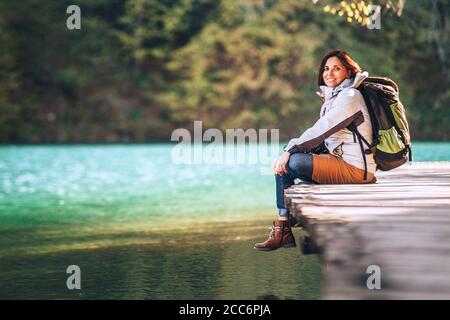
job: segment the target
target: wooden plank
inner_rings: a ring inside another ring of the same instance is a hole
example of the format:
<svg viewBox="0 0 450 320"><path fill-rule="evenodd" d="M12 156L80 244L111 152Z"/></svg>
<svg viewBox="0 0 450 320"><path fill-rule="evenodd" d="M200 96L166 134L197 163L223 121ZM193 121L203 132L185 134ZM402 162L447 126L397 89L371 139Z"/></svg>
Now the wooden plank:
<svg viewBox="0 0 450 320"><path fill-rule="evenodd" d="M390 172L377 173L377 183L365 185L326 185L304 184L295 185L285 191L286 206L310 235L314 245L318 248L322 258L324 273L324 298L341 299L450 299L450 162L409 163ZM368 276L366 268L371 265L379 265L382 273L382 290L368 290L366 283Z"/></svg>

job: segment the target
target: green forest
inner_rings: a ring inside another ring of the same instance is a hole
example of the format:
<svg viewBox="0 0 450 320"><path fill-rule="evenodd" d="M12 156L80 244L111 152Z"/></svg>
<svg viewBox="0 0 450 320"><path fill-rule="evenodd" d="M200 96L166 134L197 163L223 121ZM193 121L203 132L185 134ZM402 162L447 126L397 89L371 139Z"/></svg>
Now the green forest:
<svg viewBox="0 0 450 320"><path fill-rule="evenodd" d="M194 120L203 120L203 128L256 128L279 128L281 140L297 136L317 120L321 103L316 94L319 63L324 54L335 48L346 50L370 75L390 77L399 85L401 98L407 109L413 140L449 140L450 86L449 45L450 25L448 0L372 1L381 6L381 29L370 29L351 18L349 13L332 10L333 6L356 5L364 1L259 0L45 0L2 0L0 6L0 143L15 143L154 142L170 140L171 132L177 128L192 128ZM65 10L73 3L81 8L81 29L69 30L66 25L69 15Z"/></svg>

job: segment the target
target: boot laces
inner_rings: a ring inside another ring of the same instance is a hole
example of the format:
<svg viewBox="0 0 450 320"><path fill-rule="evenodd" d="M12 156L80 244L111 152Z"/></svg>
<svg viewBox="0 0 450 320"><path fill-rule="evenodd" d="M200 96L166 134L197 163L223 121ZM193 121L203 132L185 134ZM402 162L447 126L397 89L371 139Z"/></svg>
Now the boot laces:
<svg viewBox="0 0 450 320"><path fill-rule="evenodd" d="M272 239L273 239L277 228L279 229L279 227L276 227L272 225L272 226L268 228L270 231L269 238Z"/></svg>

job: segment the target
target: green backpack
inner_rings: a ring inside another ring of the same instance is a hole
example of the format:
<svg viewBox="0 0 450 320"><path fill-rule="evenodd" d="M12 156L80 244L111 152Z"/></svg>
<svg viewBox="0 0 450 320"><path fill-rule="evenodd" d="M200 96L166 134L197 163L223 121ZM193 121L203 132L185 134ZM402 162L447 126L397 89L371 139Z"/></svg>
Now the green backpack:
<svg viewBox="0 0 450 320"><path fill-rule="evenodd" d="M377 77L367 77L358 88L363 97L369 113L372 127L373 139L370 144L358 131L357 125L353 124L348 127L357 137L363 154L368 154L373 153L375 161L377 165L377 170L388 171L400 166L408 161L412 161L412 155L410 133L405 109L399 98L398 86L389 78ZM365 179L367 179L367 168L366 157L363 156L365 165ZM363 142L368 147L364 150Z"/></svg>

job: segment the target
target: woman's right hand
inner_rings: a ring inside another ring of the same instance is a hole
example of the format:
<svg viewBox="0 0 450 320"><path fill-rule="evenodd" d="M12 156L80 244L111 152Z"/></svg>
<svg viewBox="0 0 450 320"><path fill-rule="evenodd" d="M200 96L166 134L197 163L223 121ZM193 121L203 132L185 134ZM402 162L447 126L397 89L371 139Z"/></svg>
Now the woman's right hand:
<svg viewBox="0 0 450 320"><path fill-rule="evenodd" d="M290 157L290 153L288 152L284 152L283 154L276 159L275 160L273 163L273 171L275 175L286 173L287 173L286 166L287 162L288 162Z"/></svg>

